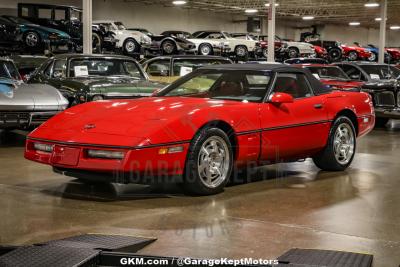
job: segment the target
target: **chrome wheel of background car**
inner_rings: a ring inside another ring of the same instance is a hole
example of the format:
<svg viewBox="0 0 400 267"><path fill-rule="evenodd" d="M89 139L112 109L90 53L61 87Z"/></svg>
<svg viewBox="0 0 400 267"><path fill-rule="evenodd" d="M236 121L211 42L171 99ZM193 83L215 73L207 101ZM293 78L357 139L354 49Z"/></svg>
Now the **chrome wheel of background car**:
<svg viewBox="0 0 400 267"><path fill-rule="evenodd" d="M377 57L377 55L375 53L371 52L371 56L367 59L370 61L376 61Z"/></svg>
<svg viewBox="0 0 400 267"><path fill-rule="evenodd" d="M222 184L226 180L229 171L230 161L228 146L224 139L218 136L210 136L202 145L198 157L198 174L205 186L209 188L215 188Z"/></svg>
<svg viewBox="0 0 400 267"><path fill-rule="evenodd" d="M298 52L295 48L291 48L288 50L288 54L289 58L297 58L298 56Z"/></svg>
<svg viewBox="0 0 400 267"><path fill-rule="evenodd" d="M346 123L341 123L336 130L334 138L334 154L336 159L340 164L345 165L351 160L354 152L355 146L355 139L353 131L350 126Z"/></svg>
<svg viewBox="0 0 400 267"><path fill-rule="evenodd" d="M173 54L175 50L175 44L171 41L165 41L162 45L162 49L165 54Z"/></svg>
<svg viewBox="0 0 400 267"><path fill-rule="evenodd" d="M237 48L236 46L235 52L238 57L245 57L247 55L247 51L246 47L242 46L238 46Z"/></svg>
<svg viewBox="0 0 400 267"><path fill-rule="evenodd" d="M351 51L350 53L349 51L348 58L350 61L354 61L358 59L358 55L357 52L353 51Z"/></svg>
<svg viewBox="0 0 400 267"><path fill-rule="evenodd" d="M134 40L128 40L125 42L124 49L125 47L125 52L127 53L131 53L135 52L136 48L136 45Z"/></svg>
<svg viewBox="0 0 400 267"><path fill-rule="evenodd" d="M104 97L100 95L96 95L92 97L92 101L97 101L105 99L104 98Z"/></svg>
<svg viewBox="0 0 400 267"><path fill-rule="evenodd" d="M211 55L212 53L212 49L210 45L206 44L201 44L199 50L200 50L200 54L203 55Z"/></svg>
<svg viewBox="0 0 400 267"><path fill-rule="evenodd" d="M268 48L264 48L262 52L264 57L267 58L268 58Z"/></svg>
<svg viewBox="0 0 400 267"><path fill-rule="evenodd" d="M25 36L25 44L30 47L36 47L38 45L39 41L39 37L37 33L33 32L28 32Z"/></svg>

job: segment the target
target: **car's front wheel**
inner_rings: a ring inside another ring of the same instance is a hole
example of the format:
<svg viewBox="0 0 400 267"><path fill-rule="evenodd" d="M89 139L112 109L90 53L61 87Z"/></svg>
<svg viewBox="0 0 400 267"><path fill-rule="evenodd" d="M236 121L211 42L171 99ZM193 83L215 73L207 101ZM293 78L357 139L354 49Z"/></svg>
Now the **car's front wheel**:
<svg viewBox="0 0 400 267"><path fill-rule="evenodd" d="M211 55L213 54L213 50L211 46L212 45L206 44L201 44L199 47L199 54L202 55Z"/></svg>
<svg viewBox="0 0 400 267"><path fill-rule="evenodd" d="M369 58L368 59L369 61L374 62L376 61L378 57L376 53L372 52L371 53L371 54Z"/></svg>
<svg viewBox="0 0 400 267"><path fill-rule="evenodd" d="M139 45L136 41L136 40L130 38L126 40L125 41L123 45L123 52L126 54L132 54L139 51L140 50Z"/></svg>
<svg viewBox="0 0 400 267"><path fill-rule="evenodd" d="M235 49L235 53L238 58L245 59L247 56L248 58L248 50L246 46L237 46Z"/></svg>
<svg viewBox="0 0 400 267"><path fill-rule="evenodd" d="M176 53L177 49L177 48L174 42L170 40L165 40L161 45L161 49L163 54L166 55L171 55Z"/></svg>
<svg viewBox="0 0 400 267"><path fill-rule="evenodd" d="M193 194L200 195L209 195L218 193L222 191L229 179L233 165L233 156L232 147L228 137L225 132L218 128L207 127L197 133L192 142L189 149L185 166L185 173L184 186L187 191Z"/></svg>
<svg viewBox="0 0 400 267"><path fill-rule="evenodd" d="M358 58L358 53L355 51L350 51L348 54L348 60L351 61L356 61Z"/></svg>
<svg viewBox="0 0 400 267"><path fill-rule="evenodd" d="M31 48L37 48L40 44L40 37L38 33L33 31L28 31L24 36L24 41L25 45Z"/></svg>
<svg viewBox="0 0 400 267"><path fill-rule="evenodd" d="M329 50L329 56L332 61L339 61L342 57L342 51L338 48L333 48Z"/></svg>
<svg viewBox="0 0 400 267"><path fill-rule="evenodd" d="M351 120L347 117L342 116L337 118L333 123L329 135L327 144L323 150L312 158L317 167L323 170L332 171L342 171L346 169L351 163L354 157L356 146L356 135L354 126Z"/></svg>

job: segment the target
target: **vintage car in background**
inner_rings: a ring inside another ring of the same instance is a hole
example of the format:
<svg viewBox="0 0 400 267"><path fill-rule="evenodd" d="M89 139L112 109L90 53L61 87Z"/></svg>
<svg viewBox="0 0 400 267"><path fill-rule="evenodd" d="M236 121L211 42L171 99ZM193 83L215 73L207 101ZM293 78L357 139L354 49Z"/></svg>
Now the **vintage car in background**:
<svg viewBox="0 0 400 267"><path fill-rule="evenodd" d="M192 36L189 32L181 31L165 31L160 35L172 37L182 38L186 39L191 42L196 46L193 50L187 52L193 52L200 55L225 55L229 53L231 49L229 46L229 42L226 42L218 40L206 39L196 38Z"/></svg>
<svg viewBox="0 0 400 267"><path fill-rule="evenodd" d="M400 85L399 81L400 77L400 70L387 64L381 64L369 62L343 62L334 64L343 69L352 80L365 82L362 87L362 91L369 93L372 97L376 115L376 126L381 127L385 125L391 119L400 119Z"/></svg>
<svg viewBox="0 0 400 267"><path fill-rule="evenodd" d="M286 41L279 37L280 36L275 36L275 40L277 40L283 43L286 43L287 49L287 58L309 57L314 57L315 55L315 51L313 45L312 45L308 43L304 42Z"/></svg>
<svg viewBox="0 0 400 267"><path fill-rule="evenodd" d="M139 183L182 182L185 189L192 194L207 195L221 192L237 169L286 161L294 161L311 157L320 169L332 171L343 171L351 164L355 154L356 139L372 130L374 123L374 113L369 95L361 92L328 91L309 71L281 64L266 65L262 64L230 64L203 67L183 77L162 90L153 97L129 100L98 101L75 106L55 117L31 133L27 138L25 157L30 160L51 165L56 172L86 180L125 183Z"/></svg>
<svg viewBox="0 0 400 267"><path fill-rule="evenodd" d="M316 57L319 58L328 59L329 55L326 49L320 46L314 45L313 45L315 52Z"/></svg>
<svg viewBox="0 0 400 267"><path fill-rule="evenodd" d="M277 38L275 38L274 46L275 50L275 57L282 60L283 59L287 56L287 43ZM258 40L262 49L263 55L266 59L268 56L268 35L257 35L251 34L255 40Z"/></svg>
<svg viewBox="0 0 400 267"><path fill-rule="evenodd" d="M100 25L104 27L108 31L115 33L115 38L118 40L116 44L116 48L121 50L125 54L130 55L134 53L138 53L142 51L142 49L149 49L151 45L152 41L148 35L139 31L129 30L128 31L122 22L110 20L96 20L92 22L95 25Z"/></svg>
<svg viewBox="0 0 400 267"><path fill-rule="evenodd" d="M209 65L230 64L233 62L229 59L217 56L203 56L181 55L176 55L174 56L164 56L156 57L146 61L142 64L143 68L148 75L150 80L165 83L171 83L181 77L201 67Z"/></svg>
<svg viewBox="0 0 400 267"><path fill-rule="evenodd" d="M31 50L28 52L42 52L46 49L50 48L57 49L61 47L65 47L67 48L71 38L67 33L51 28L38 25L24 19L13 16L3 15L0 18L0 46L4 47L9 46L15 46L19 50Z"/></svg>
<svg viewBox="0 0 400 267"><path fill-rule="evenodd" d="M10 59L12 59L17 68L19 73L24 81L27 81L32 73L38 68L46 61L48 60L48 57L44 56L32 55L13 55L15 56L10 56Z"/></svg>
<svg viewBox="0 0 400 267"><path fill-rule="evenodd" d="M346 59L350 61L364 60L368 60L371 56L373 54L367 49L366 48L355 45L351 46L344 44L341 45L342 51L342 58Z"/></svg>
<svg viewBox="0 0 400 267"><path fill-rule="evenodd" d="M68 106L68 102L57 89L51 86L43 84L27 84L22 81L17 69L12 60L0 58L0 129L27 129L31 127L39 125L51 117L63 110Z"/></svg>
<svg viewBox="0 0 400 267"><path fill-rule="evenodd" d="M154 52L152 53L157 53L161 52L162 55L170 55L177 54L181 52L188 52L192 51L196 48L195 44L183 38L173 36L157 35L152 33L146 29L140 28L128 28L128 30L132 30L141 32L147 35L151 38L152 42L149 51Z"/></svg>
<svg viewBox="0 0 400 267"><path fill-rule="evenodd" d="M18 3L18 17L20 17L37 24L62 31L70 35L73 43L73 48L77 51L82 51L83 38L82 17L82 9L73 6L45 4L25 3ZM116 40L111 32L109 32L102 28L93 24L92 29L93 47L96 52L100 52L104 49L109 50L115 49Z"/></svg>
<svg viewBox="0 0 400 267"><path fill-rule="evenodd" d="M391 64L400 62L400 49L398 48L385 48L385 50L389 55L389 56L388 60Z"/></svg>
<svg viewBox="0 0 400 267"><path fill-rule="evenodd" d="M398 62L400 59L400 51L399 49L391 48L385 48L385 63L392 64ZM374 45L370 44L368 44L365 48L369 50L372 53L370 58L368 58L369 61L373 61L374 62L378 61L379 52L379 48Z"/></svg>
<svg viewBox="0 0 400 267"><path fill-rule="evenodd" d="M322 40L309 40L307 42L315 46L323 47L327 51L329 60L333 62L340 61L342 58L343 54L343 50L340 43L336 41Z"/></svg>
<svg viewBox="0 0 400 267"><path fill-rule="evenodd" d="M320 58L291 58L293 59L288 59L284 61L284 64L329 64L328 60Z"/></svg>
<svg viewBox="0 0 400 267"><path fill-rule="evenodd" d="M227 42L231 50L231 54L235 55L240 60L246 59L250 56L254 56L256 52L259 47L259 41L252 40L248 40L235 38L227 32L223 31L199 31L192 34L195 38L206 39L212 39L220 41Z"/></svg>
<svg viewBox="0 0 400 267"><path fill-rule="evenodd" d="M338 66L322 64L298 64L293 66L299 67L307 69L322 83L328 86L331 90L347 90L354 89L360 92L362 85L366 82L360 81L351 80L345 72L340 68Z"/></svg>
<svg viewBox="0 0 400 267"><path fill-rule="evenodd" d="M150 96L154 91L163 87L162 85L149 81L147 75L136 61L129 57L117 55L96 55L74 54L61 54L51 58L32 74L27 83L44 83L52 85L56 88L68 99L70 106L90 101L94 101L113 98L132 98L146 96Z"/></svg>

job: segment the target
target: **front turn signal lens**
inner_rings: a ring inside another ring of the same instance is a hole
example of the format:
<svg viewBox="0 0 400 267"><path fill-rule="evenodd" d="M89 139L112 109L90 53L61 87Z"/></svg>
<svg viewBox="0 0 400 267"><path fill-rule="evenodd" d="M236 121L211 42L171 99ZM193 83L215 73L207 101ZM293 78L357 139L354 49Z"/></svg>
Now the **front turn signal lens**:
<svg viewBox="0 0 400 267"><path fill-rule="evenodd" d="M159 154L169 154L183 152L184 149L183 146L175 146L177 147L163 148L159 149Z"/></svg>

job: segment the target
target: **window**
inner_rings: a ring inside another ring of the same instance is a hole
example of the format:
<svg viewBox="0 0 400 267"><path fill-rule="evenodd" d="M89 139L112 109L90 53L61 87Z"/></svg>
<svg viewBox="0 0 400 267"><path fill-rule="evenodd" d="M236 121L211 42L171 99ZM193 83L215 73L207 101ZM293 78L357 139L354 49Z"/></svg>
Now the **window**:
<svg viewBox="0 0 400 267"><path fill-rule="evenodd" d="M307 67L311 72L317 79L337 79L348 80L349 78L343 71L343 70L338 67Z"/></svg>
<svg viewBox="0 0 400 267"><path fill-rule="evenodd" d="M66 20L66 10L64 9L55 9L55 13L54 14L55 18L53 19L60 21Z"/></svg>
<svg viewBox="0 0 400 267"><path fill-rule="evenodd" d="M154 76L169 76L170 74L170 60L166 59L167 60L157 60L152 62L148 64L146 71L149 75Z"/></svg>
<svg viewBox="0 0 400 267"><path fill-rule="evenodd" d="M71 9L70 12L70 20L75 20L82 21L82 12L79 10L75 9Z"/></svg>
<svg viewBox="0 0 400 267"><path fill-rule="evenodd" d="M21 16L24 17L28 17L29 15L29 9L26 7L22 7L21 10Z"/></svg>
<svg viewBox="0 0 400 267"><path fill-rule="evenodd" d="M399 79L400 75L400 70L394 67L387 65L362 65L360 66L369 76L370 74L371 79L375 80L386 79Z"/></svg>
<svg viewBox="0 0 400 267"><path fill-rule="evenodd" d="M19 80L20 78L18 71L12 62L5 61L1 63L0 64L0 77L9 78L16 79L14 80Z"/></svg>
<svg viewBox="0 0 400 267"><path fill-rule="evenodd" d="M66 76L66 60L55 60L53 67L52 77L55 78L65 78Z"/></svg>
<svg viewBox="0 0 400 267"><path fill-rule="evenodd" d="M349 65L343 65L339 66L344 70L344 72L349 76L351 80L360 80L367 81L366 77L363 74L359 69L353 66Z"/></svg>
<svg viewBox="0 0 400 267"><path fill-rule="evenodd" d="M163 96L184 96L208 98L214 99L257 102L261 102L264 98L271 79L270 72L257 71L229 70L198 70L169 86L158 95Z"/></svg>
<svg viewBox="0 0 400 267"><path fill-rule="evenodd" d="M305 75L300 73L278 73L273 92L280 92L289 94L293 96L293 98L299 98L308 97L312 95L311 91L310 86Z"/></svg>
<svg viewBox="0 0 400 267"><path fill-rule="evenodd" d="M232 63L228 60L220 59L207 59L196 58L192 59L177 59L173 61L173 76L183 76L201 67L209 65L229 64Z"/></svg>
<svg viewBox="0 0 400 267"><path fill-rule="evenodd" d="M39 8L38 11L38 17L44 19L52 19L52 9L43 8Z"/></svg>

